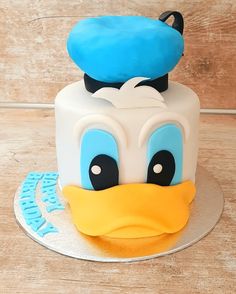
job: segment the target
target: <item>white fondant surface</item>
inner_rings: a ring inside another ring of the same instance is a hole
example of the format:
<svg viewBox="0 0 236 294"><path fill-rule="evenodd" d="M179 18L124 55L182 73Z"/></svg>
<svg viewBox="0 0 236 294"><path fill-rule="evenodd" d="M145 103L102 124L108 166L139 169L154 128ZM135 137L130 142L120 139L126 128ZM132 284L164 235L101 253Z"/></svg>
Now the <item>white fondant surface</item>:
<svg viewBox="0 0 236 294"><path fill-rule="evenodd" d="M183 180L195 180L195 176L198 150L198 132L200 107L197 95L189 88L181 84L174 82L169 82L169 89L161 93L167 108L154 107L118 109L107 100L94 98L85 88L83 80L67 86L58 93L55 102L56 128L56 140L58 167L60 181L63 188L66 185L76 185L80 186L80 139L84 131L89 128L99 128L110 132L115 138L118 144L119 156L120 160L119 165L119 180L121 184L126 183L133 183L146 182L147 170L147 141L152 132L161 125L173 122L180 126L183 131L184 138L183 151Z"/></svg>
<svg viewBox="0 0 236 294"><path fill-rule="evenodd" d="M108 87L101 88L92 95L93 97L98 98L104 99L110 102L117 108L134 108L157 107L166 108L164 100L160 93L152 87L148 86L143 86L135 87L142 81L148 78L137 77L131 79L124 83L120 89Z"/></svg>

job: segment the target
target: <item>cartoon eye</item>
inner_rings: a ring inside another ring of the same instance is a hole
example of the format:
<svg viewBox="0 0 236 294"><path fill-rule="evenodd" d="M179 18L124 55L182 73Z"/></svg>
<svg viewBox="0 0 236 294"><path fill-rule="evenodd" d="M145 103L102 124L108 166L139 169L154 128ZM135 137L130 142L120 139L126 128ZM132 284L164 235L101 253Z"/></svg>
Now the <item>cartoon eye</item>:
<svg viewBox="0 0 236 294"><path fill-rule="evenodd" d="M101 190L109 188L118 184L119 173L117 164L115 160L111 157L107 155L102 154L97 156L96 156L92 161L89 168L89 172L90 180L93 186L94 190Z"/></svg>
<svg viewBox="0 0 236 294"><path fill-rule="evenodd" d="M167 124L157 129L152 133L148 142L148 162L147 179L147 183L151 183L156 184L163 186L174 185L180 183L182 179L182 170L183 144L182 133L180 129L176 125L172 124Z"/></svg>
<svg viewBox="0 0 236 294"><path fill-rule="evenodd" d="M80 164L81 184L83 188L93 190L101 190L109 188L113 186L118 185L119 181L118 154L118 149L117 144L115 139L111 134L106 131L98 129L90 129L86 131L81 139L80 154Z"/></svg>
<svg viewBox="0 0 236 294"><path fill-rule="evenodd" d="M161 150L156 153L155 154L152 158L149 164L148 168L147 183L151 183L156 184L163 186L169 186L171 182L175 173L175 163L174 156L169 151L165 150Z"/></svg>

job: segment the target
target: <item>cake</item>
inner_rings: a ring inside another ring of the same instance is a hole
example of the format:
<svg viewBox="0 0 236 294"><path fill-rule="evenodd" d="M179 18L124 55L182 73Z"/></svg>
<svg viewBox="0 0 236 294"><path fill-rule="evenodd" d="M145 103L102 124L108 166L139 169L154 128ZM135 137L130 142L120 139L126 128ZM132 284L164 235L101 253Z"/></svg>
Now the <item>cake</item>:
<svg viewBox="0 0 236 294"><path fill-rule="evenodd" d="M56 142L58 169L61 191L68 203L71 213L71 220L80 233L91 236L105 236L115 238L142 238L178 232L186 225L190 216L190 208L196 192L195 181L198 147L198 130L200 109L198 96L189 88L177 82L169 81L168 74L178 63L184 52L183 28L184 24L182 15L174 10L162 13L158 20L140 16L104 16L85 19L77 23L70 33L67 42L68 53L77 66L84 72L84 79L67 86L59 92L55 100L56 134ZM172 15L174 19L173 24L169 25L165 22Z"/></svg>

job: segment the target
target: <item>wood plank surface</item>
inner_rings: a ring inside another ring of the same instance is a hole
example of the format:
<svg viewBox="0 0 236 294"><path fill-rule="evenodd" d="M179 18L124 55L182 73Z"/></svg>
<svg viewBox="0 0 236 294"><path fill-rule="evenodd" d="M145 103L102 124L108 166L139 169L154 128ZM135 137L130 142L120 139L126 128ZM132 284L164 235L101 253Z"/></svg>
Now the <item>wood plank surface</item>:
<svg viewBox="0 0 236 294"><path fill-rule="evenodd" d="M13 197L17 187L29 171L35 171L56 170L54 127L54 110L28 110L0 109L0 154L1 158L0 183L0 293L6 294L19 293L80 293L84 294L121 293L136 293L141 294L148 293L159 294L198 293L231 294L236 293L236 224L236 181L235 177L236 165L236 116L201 115L199 163L215 176L223 190L225 198L225 207L221 220L209 235L194 245L180 252L164 257L142 262L118 264L114 263L108 264L82 261L62 256L43 247L31 240L17 225L13 213Z"/></svg>
<svg viewBox="0 0 236 294"><path fill-rule="evenodd" d="M236 108L236 85L235 81L236 71L236 0L201 0L161 1L121 0L113 1L107 0L97 1L78 0L64 1L34 1L26 0L16 1L0 0L0 68L1 72L0 79L0 102L41 102L48 103L53 102L56 93L67 84L81 78L82 74L68 57L65 44L68 33L73 25L79 20L86 17L106 14L143 15L156 18L165 10L178 10L183 13L185 20L185 55L177 67L171 74L171 78L189 86L198 93L203 108Z"/></svg>

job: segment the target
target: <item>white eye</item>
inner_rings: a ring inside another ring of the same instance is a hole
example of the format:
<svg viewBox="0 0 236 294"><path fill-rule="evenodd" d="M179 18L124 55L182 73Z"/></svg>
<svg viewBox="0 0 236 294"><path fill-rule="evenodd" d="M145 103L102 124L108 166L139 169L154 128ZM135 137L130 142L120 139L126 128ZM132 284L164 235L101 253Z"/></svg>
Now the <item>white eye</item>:
<svg viewBox="0 0 236 294"><path fill-rule="evenodd" d="M157 174L161 173L161 172L163 168L161 164L157 164L153 166L153 172Z"/></svg>
<svg viewBox="0 0 236 294"><path fill-rule="evenodd" d="M93 165L91 168L91 172L95 175L99 175L101 172L102 171L100 166L97 165Z"/></svg>

